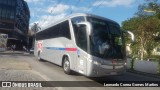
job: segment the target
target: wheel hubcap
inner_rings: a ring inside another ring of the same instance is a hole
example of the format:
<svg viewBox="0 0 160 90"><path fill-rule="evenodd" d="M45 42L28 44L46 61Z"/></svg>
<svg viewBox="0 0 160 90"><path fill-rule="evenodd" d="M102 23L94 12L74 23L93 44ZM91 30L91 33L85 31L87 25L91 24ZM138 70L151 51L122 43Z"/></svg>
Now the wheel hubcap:
<svg viewBox="0 0 160 90"><path fill-rule="evenodd" d="M67 71L68 71L69 67L69 61L65 61L64 64L64 70Z"/></svg>

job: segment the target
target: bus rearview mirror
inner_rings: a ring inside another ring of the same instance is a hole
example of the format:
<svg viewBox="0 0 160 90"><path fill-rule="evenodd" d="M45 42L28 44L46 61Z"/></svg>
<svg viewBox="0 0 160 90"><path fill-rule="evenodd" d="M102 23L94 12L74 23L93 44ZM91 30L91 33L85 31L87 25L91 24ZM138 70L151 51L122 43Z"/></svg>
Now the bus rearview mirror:
<svg viewBox="0 0 160 90"><path fill-rule="evenodd" d="M85 25L86 27L86 31L87 29L89 36L91 33L91 24L88 22L79 22L81 23L76 23L76 26L79 27L80 27Z"/></svg>
<svg viewBox="0 0 160 90"><path fill-rule="evenodd" d="M132 42L133 44L135 42L135 38L134 34L130 31L126 30L122 30L124 34L125 33L126 33L130 35L131 37Z"/></svg>

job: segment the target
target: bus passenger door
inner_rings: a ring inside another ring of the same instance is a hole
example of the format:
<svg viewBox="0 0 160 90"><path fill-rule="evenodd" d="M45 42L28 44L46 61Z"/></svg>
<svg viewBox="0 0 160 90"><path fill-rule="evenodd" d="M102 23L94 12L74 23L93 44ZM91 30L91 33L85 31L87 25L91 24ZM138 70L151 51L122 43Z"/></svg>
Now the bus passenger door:
<svg viewBox="0 0 160 90"><path fill-rule="evenodd" d="M82 50L83 49L78 48L77 53L77 65L78 67L77 68L79 73L86 75L87 71L87 53Z"/></svg>
<svg viewBox="0 0 160 90"><path fill-rule="evenodd" d="M80 24L79 27L78 25L76 30L78 31L75 31L75 36L76 40L75 38L76 42L77 46L78 46L77 55L77 66L78 72L84 74L85 75L86 74L87 66L87 36L86 25Z"/></svg>

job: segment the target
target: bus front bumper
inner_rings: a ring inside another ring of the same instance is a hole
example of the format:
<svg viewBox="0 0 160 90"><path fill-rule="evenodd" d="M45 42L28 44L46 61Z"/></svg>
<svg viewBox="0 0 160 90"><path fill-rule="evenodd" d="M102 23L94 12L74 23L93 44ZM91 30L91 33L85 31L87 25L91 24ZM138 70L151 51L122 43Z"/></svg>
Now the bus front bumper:
<svg viewBox="0 0 160 90"><path fill-rule="evenodd" d="M118 66L110 65L94 65L91 71L87 76L92 77L102 77L110 75L120 75L124 73L125 71L126 73L126 65L116 65Z"/></svg>

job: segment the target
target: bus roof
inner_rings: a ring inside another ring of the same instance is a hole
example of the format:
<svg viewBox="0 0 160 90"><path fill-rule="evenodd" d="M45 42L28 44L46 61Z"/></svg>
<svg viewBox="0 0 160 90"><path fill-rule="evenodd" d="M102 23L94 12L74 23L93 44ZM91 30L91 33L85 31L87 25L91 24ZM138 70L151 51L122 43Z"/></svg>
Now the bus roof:
<svg viewBox="0 0 160 90"><path fill-rule="evenodd" d="M43 30L38 31L37 33L42 31L55 25L68 19L73 18L79 16L89 16L101 19L108 21L113 23L118 24L118 23L110 19L96 15L85 13L74 13L76 14L72 14L62 19L55 22L50 25L49 25L45 27L41 29Z"/></svg>

